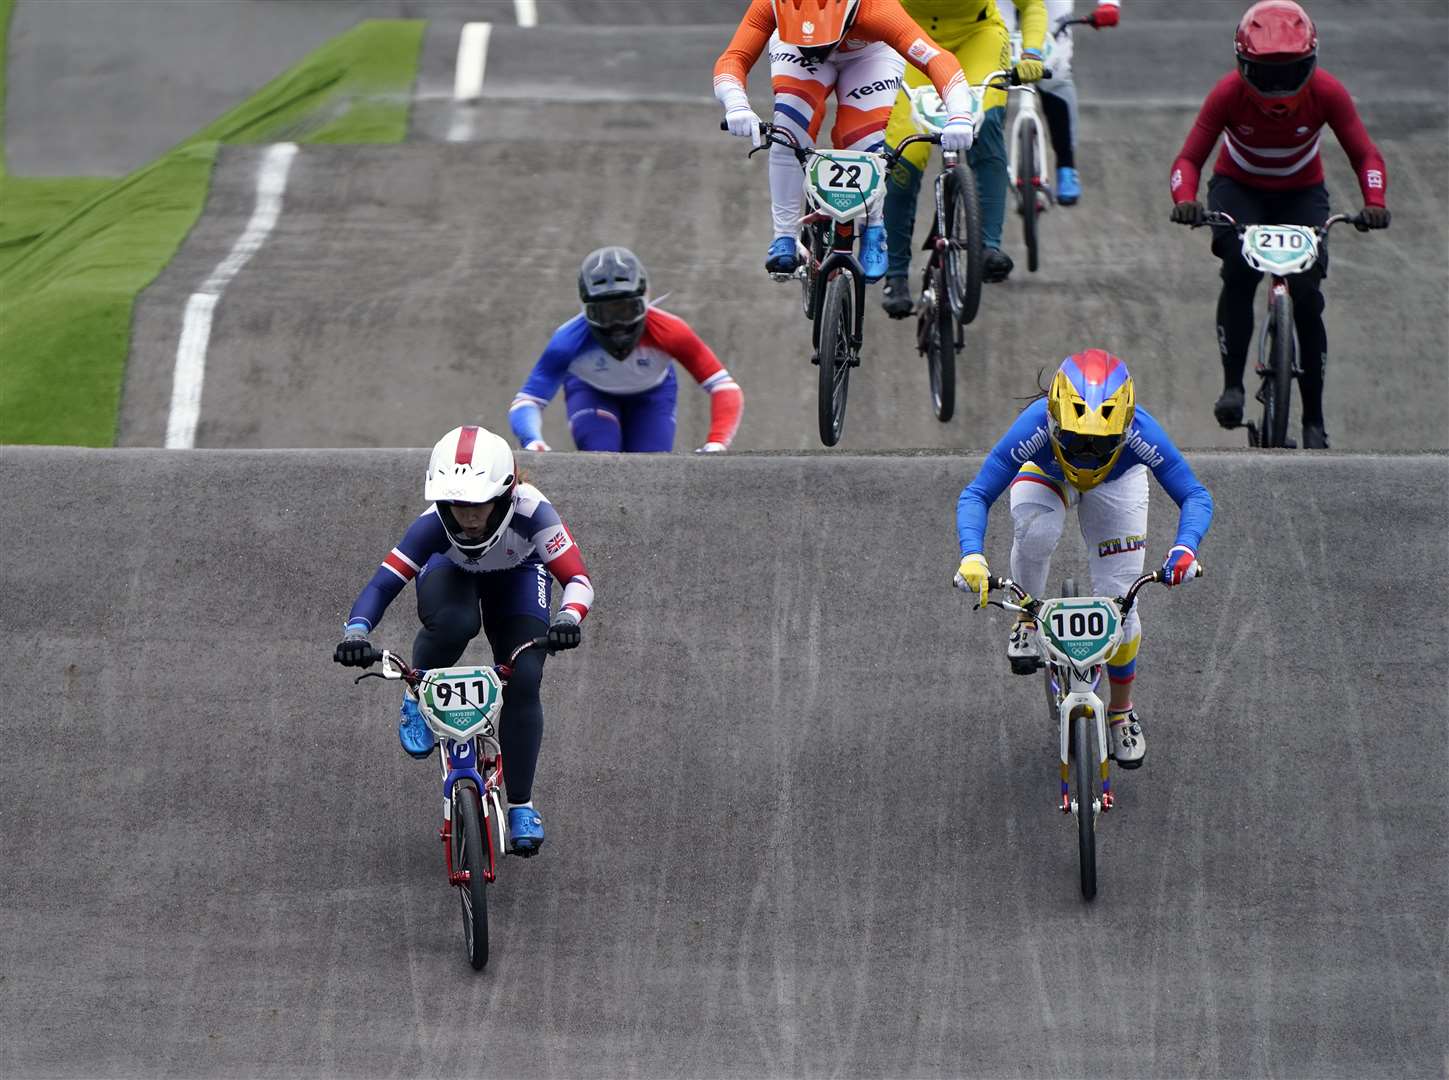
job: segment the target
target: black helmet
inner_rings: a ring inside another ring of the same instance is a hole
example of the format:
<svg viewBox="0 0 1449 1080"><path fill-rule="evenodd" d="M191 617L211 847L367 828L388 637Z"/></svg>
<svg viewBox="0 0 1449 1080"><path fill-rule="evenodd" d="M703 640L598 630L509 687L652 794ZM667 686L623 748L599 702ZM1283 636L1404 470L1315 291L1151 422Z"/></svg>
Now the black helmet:
<svg viewBox="0 0 1449 1080"><path fill-rule="evenodd" d="M616 359L622 360L634 349L643 333L647 308L647 277L642 264L630 250L617 246L609 246L593 251L584 259L580 269L578 284L585 317L596 341Z"/></svg>

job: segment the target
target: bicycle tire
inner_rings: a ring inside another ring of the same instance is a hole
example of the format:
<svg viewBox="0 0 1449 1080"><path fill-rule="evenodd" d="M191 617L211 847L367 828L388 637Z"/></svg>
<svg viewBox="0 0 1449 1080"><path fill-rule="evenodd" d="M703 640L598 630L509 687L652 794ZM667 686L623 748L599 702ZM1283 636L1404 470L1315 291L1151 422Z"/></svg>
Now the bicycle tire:
<svg viewBox="0 0 1449 1080"><path fill-rule="evenodd" d="M853 326L854 280L851 271L841 269L827 281L820 316L818 362L818 423L821 442L827 446L836 446L843 431L851 363L854 359L851 341Z"/></svg>
<svg viewBox="0 0 1449 1080"><path fill-rule="evenodd" d="M927 362L933 413L940 422L948 422L954 413L955 371L955 333L956 325L947 291L947 272L942 259L933 272L933 298L929 312L923 312L923 316L931 319L928 335Z"/></svg>
<svg viewBox="0 0 1449 1080"><path fill-rule="evenodd" d="M946 263L950 305L956 318L964 325L969 325L978 315L981 296L984 252L982 238L979 196L974 173L967 164L958 164L948 173L944 186L946 206L944 215L947 229Z"/></svg>
<svg viewBox="0 0 1449 1080"><path fill-rule="evenodd" d="M454 785L452 800L452 838L454 871L465 870L469 873L468 883L458 886L463 917L465 946L469 961L474 970L480 970L487 964L489 953L486 870L492 863L492 831L484 828L479 791L471 781L461 780Z"/></svg>
<svg viewBox="0 0 1449 1080"><path fill-rule="evenodd" d="M1270 299L1268 332L1266 337L1268 366L1262 389L1263 403L1262 430L1268 446L1282 448L1287 444L1294 358L1294 336L1291 300L1286 291Z"/></svg>
<svg viewBox="0 0 1449 1080"><path fill-rule="evenodd" d="M1095 794L1094 774L1097 763L1091 732L1096 722L1083 710L1074 718L1072 755L1076 791L1079 850L1079 883L1083 899L1089 901L1095 897L1097 890L1095 835L1095 816L1093 809Z"/></svg>
<svg viewBox="0 0 1449 1080"><path fill-rule="evenodd" d="M1021 126L1019 136L1019 166L1017 178L1018 191L1020 196L1028 268L1029 272L1037 272L1039 265L1039 247L1037 201L1037 185L1039 181L1039 164L1036 160L1036 149L1037 133L1035 120L1027 119Z"/></svg>

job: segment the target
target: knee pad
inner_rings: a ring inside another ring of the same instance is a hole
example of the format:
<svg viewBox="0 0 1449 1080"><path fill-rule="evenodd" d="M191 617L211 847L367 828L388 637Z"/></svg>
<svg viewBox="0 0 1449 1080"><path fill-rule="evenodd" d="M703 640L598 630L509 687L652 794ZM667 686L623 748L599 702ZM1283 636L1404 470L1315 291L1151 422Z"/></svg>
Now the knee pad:
<svg viewBox="0 0 1449 1080"><path fill-rule="evenodd" d="M1028 561L1041 562L1050 559L1061 536L1065 515L1054 511L1045 505L1028 504L1012 507L1014 554Z"/></svg>

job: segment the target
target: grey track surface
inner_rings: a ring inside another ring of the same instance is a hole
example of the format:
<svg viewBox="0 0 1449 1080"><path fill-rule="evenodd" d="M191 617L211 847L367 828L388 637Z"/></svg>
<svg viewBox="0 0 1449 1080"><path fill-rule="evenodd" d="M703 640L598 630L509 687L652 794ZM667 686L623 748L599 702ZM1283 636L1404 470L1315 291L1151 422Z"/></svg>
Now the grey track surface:
<svg viewBox="0 0 1449 1080"><path fill-rule="evenodd" d="M8 96L5 135L9 170L18 176L120 175L142 166L246 98L318 46L364 19L419 18L432 20L454 40L463 21L516 22L512 0L18 0L9 37ZM538 0L539 25L694 21L706 7L689 0ZM709 0L707 11L729 17L730 2Z"/></svg>
<svg viewBox="0 0 1449 1080"><path fill-rule="evenodd" d="M765 163L719 132L707 72L730 27L495 27L483 103L462 109L449 102L457 24L439 19L428 38L414 115L415 143L389 148L304 148L294 167L279 227L221 300L211 342L198 445L217 447L409 445L466 418L504 428L507 404L553 329L576 311L573 284L579 257L600 242L626 242L640 252L669 308L691 320L741 382L747 398L738 449L817 447L814 372L796 287L771 284L759 270L769 228ZM1080 157L1088 196L1079 207L1047 216L1043 270L1027 275L1017 222L1008 219L1007 245L1019 264L1010 284L990 288L961 363L957 418L943 426L930 417L924 365L915 351L913 324L889 322L870 298L863 365L853 379L843 449L986 447L1034 386L1037 370L1090 343L1124 355L1139 380L1139 394L1183 446L1241 446L1242 434L1218 430L1209 411L1222 379L1212 334L1218 268L1205 237L1167 224L1166 173L1203 93L1227 66L1227 7L1171 18L1177 6L1144 4L1115 31L1079 36L1078 65L1084 107ZM1449 227L1449 8L1401 3L1387 19L1378 5L1318 4L1326 66L1346 79L1388 161L1395 228L1372 236L1335 231L1327 318L1331 344L1327 418L1336 447L1392 450L1448 447ZM216 193L200 228L139 305L121 420L122 445L159 445L163 431L184 301L224 255L251 213L255 151L223 154ZM707 431L706 395L681 387L679 446L699 446ZM1355 210L1358 190L1339 149L1325 148L1334 205ZM543 429L554 447L570 445L561 400L553 404ZM1402 56L1415 55L1419 74L1405 86Z"/></svg>
<svg viewBox="0 0 1449 1080"><path fill-rule="evenodd" d="M1449 459L1436 457L1198 455L1194 463L1219 502L1201 583L1147 593L1139 698L1152 744L1147 768L1117 777L1122 807L1101 824L1101 895L1089 908L1076 895L1073 831L1055 809L1054 741L1036 681L1012 678L1001 655L1006 616L977 613L950 587L954 496L978 458L838 455L635 459L561 454L524 463L579 535L600 593L581 651L549 661L548 726L537 794L550 834L541 859L507 862L493 896L495 958L480 976L462 958L456 899L442 882L435 769L406 760L394 742L395 687L352 682L328 657L346 605L413 514L422 453L7 450L0 457L0 591L7 603L0 629L0 957L0 1076L1135 1076L1436 1077L1445 1070L1449 800L1444 522L1449 509ZM383 624L379 640L405 648L415 626L410 589ZM1161 553L1172 511L1156 493L1151 551ZM1053 577L1079 570L1082 554L1070 531ZM987 552L1006 565L1000 513Z"/></svg>

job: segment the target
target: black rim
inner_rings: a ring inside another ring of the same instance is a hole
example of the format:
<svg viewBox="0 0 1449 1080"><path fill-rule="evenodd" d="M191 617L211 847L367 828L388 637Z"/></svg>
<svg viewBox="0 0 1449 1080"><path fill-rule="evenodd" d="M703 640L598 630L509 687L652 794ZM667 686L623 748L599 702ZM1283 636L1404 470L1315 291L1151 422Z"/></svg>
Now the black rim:
<svg viewBox="0 0 1449 1080"><path fill-rule="evenodd" d="M827 282L823 308L819 352L819 423L822 442L828 446L836 445L843 430L847 399L850 369L853 358L851 343L853 308L853 277L848 271L840 271Z"/></svg>
<svg viewBox="0 0 1449 1080"><path fill-rule="evenodd" d="M1269 358L1271 369L1264 381L1263 429L1272 447L1284 447L1287 441L1291 395L1291 387L1294 345L1290 302L1287 296L1279 296L1273 301L1269 331Z"/></svg>
<svg viewBox="0 0 1449 1080"><path fill-rule="evenodd" d="M983 255L979 222L979 206L974 177L968 166L957 166L948 177L946 184L947 270L950 304L957 318L964 324L972 323L979 309Z"/></svg>
<svg viewBox="0 0 1449 1080"><path fill-rule="evenodd" d="M1022 202L1024 237L1028 255L1028 271L1035 272L1038 268L1038 255L1036 186L1033 180L1039 174L1035 158L1036 140L1035 124L1028 122L1023 124L1020 136L1021 142L1019 158L1020 168L1017 179Z"/></svg>
<svg viewBox="0 0 1449 1080"><path fill-rule="evenodd" d="M491 838L485 834L478 791L471 783L459 782L455 787L453 797L452 842L455 871L467 870L470 881L458 887L463 918L465 946L472 967L479 970L487 964L489 947L487 918L486 871Z"/></svg>
<svg viewBox="0 0 1449 1080"><path fill-rule="evenodd" d="M1095 787L1093 779L1096 756L1092 753L1093 741L1090 735L1091 721L1084 715L1078 715L1074 720L1073 752L1076 783L1077 813L1079 840L1080 891L1085 900L1094 899L1097 890L1095 856L1095 817L1092 806Z"/></svg>
<svg viewBox="0 0 1449 1080"><path fill-rule="evenodd" d="M933 300L923 315L931 320L927 353L930 388L934 415L943 423L951 419L954 409L955 357L955 324L949 299L946 294L948 274L943 266L938 266L933 276Z"/></svg>

